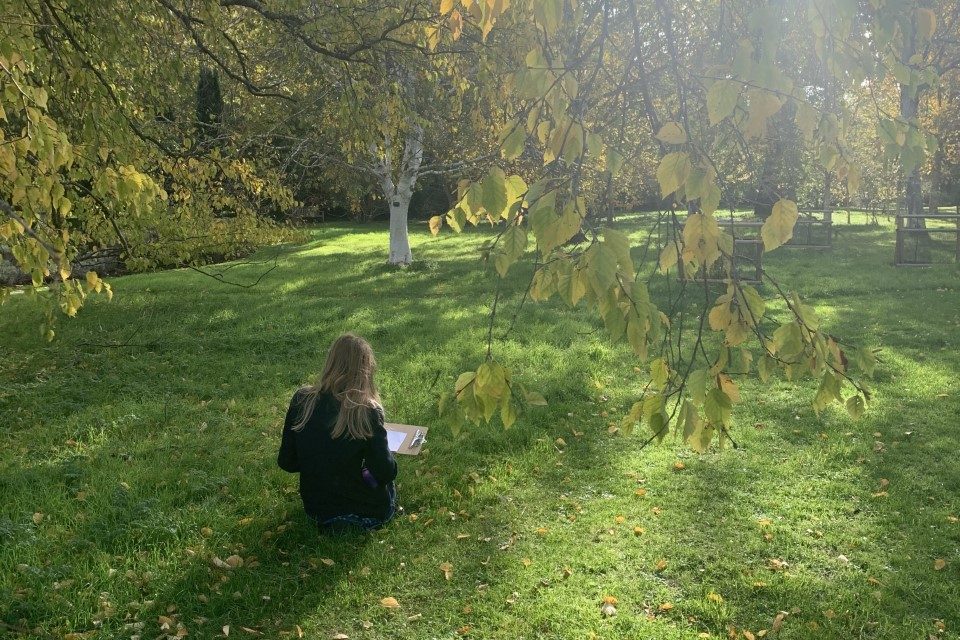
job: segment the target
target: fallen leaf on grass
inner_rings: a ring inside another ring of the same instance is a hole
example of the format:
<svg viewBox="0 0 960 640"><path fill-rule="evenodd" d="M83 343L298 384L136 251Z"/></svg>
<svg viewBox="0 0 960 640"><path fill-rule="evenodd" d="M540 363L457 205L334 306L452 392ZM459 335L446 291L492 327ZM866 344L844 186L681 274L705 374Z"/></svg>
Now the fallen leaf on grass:
<svg viewBox="0 0 960 640"><path fill-rule="evenodd" d="M642 488L637 488L635 491L635 495L639 497L645 497L647 493L647 489L640 487Z"/></svg>
<svg viewBox="0 0 960 640"><path fill-rule="evenodd" d="M756 636L751 632L745 629L741 631L743 635L746 640L756 640Z"/></svg>
<svg viewBox="0 0 960 640"><path fill-rule="evenodd" d="M951 516L947 516L947 521L951 523L956 523L960 522L960 518L956 516L950 515Z"/></svg>
<svg viewBox="0 0 960 640"><path fill-rule="evenodd" d="M211 560L212 563L215 567L228 570L232 568L231 566L215 555Z"/></svg>
<svg viewBox="0 0 960 640"><path fill-rule="evenodd" d="M657 560L655 567L655 571L659 573L665 570L668 566L668 562L664 559Z"/></svg>
<svg viewBox="0 0 960 640"><path fill-rule="evenodd" d="M297 638L302 638L304 637L304 633L302 629L299 625L295 625L295 631Z"/></svg>
<svg viewBox="0 0 960 640"><path fill-rule="evenodd" d="M200 531L201 535L204 537L211 537L214 533L211 527L203 527Z"/></svg>
<svg viewBox="0 0 960 640"><path fill-rule="evenodd" d="M449 562L444 562L439 565L440 572L441 571L447 581L451 580L453 572L453 565Z"/></svg>
<svg viewBox="0 0 960 640"><path fill-rule="evenodd" d="M341 633L337 633L331 636L331 640L349 640L349 636L347 634Z"/></svg>
<svg viewBox="0 0 960 640"><path fill-rule="evenodd" d="M245 632L252 635L262 636L264 634L263 633L255 629L241 626L241 629Z"/></svg>
<svg viewBox="0 0 960 640"><path fill-rule="evenodd" d="M771 631L775 633L779 632L783 625L784 621L788 614L785 612L781 611L775 617L771 627Z"/></svg>
<svg viewBox="0 0 960 640"><path fill-rule="evenodd" d="M243 559L238 555L234 554L226 558L225 562L229 567L234 568L243 567Z"/></svg>
<svg viewBox="0 0 960 640"><path fill-rule="evenodd" d="M933 570L938 571L943 570L947 565L947 561L943 558L939 558L934 561L933 566Z"/></svg>
<svg viewBox="0 0 960 640"><path fill-rule="evenodd" d="M533 561L528 558L523 558L522 560L521 558L521 563L526 567L527 567L531 566L532 562Z"/></svg>
<svg viewBox="0 0 960 640"><path fill-rule="evenodd" d="M885 478L881 478L880 481L880 488L881 490L885 489L889 486L890 482L889 480Z"/></svg>
<svg viewBox="0 0 960 640"><path fill-rule="evenodd" d="M619 516L616 516L615 521L617 524L623 524L626 520L625 516L621 515L617 515Z"/></svg>
<svg viewBox="0 0 960 640"><path fill-rule="evenodd" d="M642 527L638 526L635 526L633 531L635 536L640 536L644 534L646 530Z"/></svg>
<svg viewBox="0 0 960 640"><path fill-rule="evenodd" d="M566 446L566 443L564 439L560 437L559 437L555 440L555 444L559 447L562 448Z"/></svg>
<svg viewBox="0 0 960 640"><path fill-rule="evenodd" d="M328 566L333 566L335 565L335 561L329 558L321 558L320 560L323 565L330 567Z"/></svg>
<svg viewBox="0 0 960 640"><path fill-rule="evenodd" d="M470 535L465 533L461 533L456 535L456 539L459 540L470 538Z"/></svg>
<svg viewBox="0 0 960 640"><path fill-rule="evenodd" d="M780 559L773 558L768 559L767 564L768 568L773 571L782 571L789 567L788 563Z"/></svg>
<svg viewBox="0 0 960 640"><path fill-rule="evenodd" d="M666 602L659 605L658 610L662 612L667 612L673 609L674 605L670 602Z"/></svg>
<svg viewBox="0 0 960 640"><path fill-rule="evenodd" d="M719 594L712 591L707 595L707 599L717 604L721 604L723 601L723 597Z"/></svg>
<svg viewBox="0 0 960 640"><path fill-rule="evenodd" d="M45 515L41 512L35 512L32 517L32 521L33 521L35 525L39 525L42 521Z"/></svg>
<svg viewBox="0 0 960 640"><path fill-rule="evenodd" d="M686 468L684 463L678 460L673 465L674 472L675 471L681 471L685 469Z"/></svg>
<svg viewBox="0 0 960 640"><path fill-rule="evenodd" d="M222 628L222 632L224 636L229 636L230 630L230 626L225 624Z"/></svg>
<svg viewBox="0 0 960 640"><path fill-rule="evenodd" d="M380 603L383 607L391 609L395 609L400 608L400 605L396 598L392 597L386 597L381 599Z"/></svg>
<svg viewBox="0 0 960 640"><path fill-rule="evenodd" d="M572 575L572 571L569 567L565 567L562 571L562 572L564 579L568 578Z"/></svg>

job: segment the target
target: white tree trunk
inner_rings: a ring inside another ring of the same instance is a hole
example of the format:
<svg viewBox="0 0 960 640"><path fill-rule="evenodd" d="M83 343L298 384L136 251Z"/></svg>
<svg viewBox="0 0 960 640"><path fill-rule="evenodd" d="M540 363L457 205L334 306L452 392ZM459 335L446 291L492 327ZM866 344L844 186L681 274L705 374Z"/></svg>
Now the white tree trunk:
<svg viewBox="0 0 960 640"><path fill-rule="evenodd" d="M409 203L410 199L398 193L390 203L390 211L389 264L396 265L409 265L413 260L409 242L407 223Z"/></svg>
<svg viewBox="0 0 960 640"><path fill-rule="evenodd" d="M388 203L390 214L389 265L410 265L414 259L410 248L407 223L409 207L417 180L422 159L423 147L423 129L418 125L413 125L405 138L403 154L399 175L395 181L392 168L393 147L391 138L385 138L382 156L375 158L374 171L379 179L382 191Z"/></svg>

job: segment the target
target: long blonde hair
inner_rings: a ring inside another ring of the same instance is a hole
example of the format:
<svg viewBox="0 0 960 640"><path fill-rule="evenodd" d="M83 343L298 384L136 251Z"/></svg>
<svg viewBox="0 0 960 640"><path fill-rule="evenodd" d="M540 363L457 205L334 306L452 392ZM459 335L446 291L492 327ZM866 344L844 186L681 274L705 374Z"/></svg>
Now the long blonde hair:
<svg viewBox="0 0 960 640"><path fill-rule="evenodd" d="M376 361L370 344L361 337L348 333L336 339L330 347L321 375L317 383L302 388L302 408L297 423L291 428L298 431L304 428L312 415L319 397L323 392L329 392L341 404L331 434L332 439L346 435L352 439L366 439L374 435L370 409L382 411L380 397L373 379L376 368Z"/></svg>

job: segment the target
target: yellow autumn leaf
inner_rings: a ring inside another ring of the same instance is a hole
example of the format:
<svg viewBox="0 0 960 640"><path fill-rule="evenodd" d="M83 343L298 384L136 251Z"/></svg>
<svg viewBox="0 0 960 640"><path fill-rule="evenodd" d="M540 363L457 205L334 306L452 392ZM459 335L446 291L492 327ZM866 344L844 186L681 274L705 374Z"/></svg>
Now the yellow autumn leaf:
<svg viewBox="0 0 960 640"><path fill-rule="evenodd" d="M439 234L443 223L443 216L432 216L429 221L429 227L431 234L435 236Z"/></svg>
<svg viewBox="0 0 960 640"><path fill-rule="evenodd" d="M685 469L686 468L685 464L681 461L677 460L673 465L673 470L676 471L681 471Z"/></svg>
<svg viewBox="0 0 960 640"><path fill-rule="evenodd" d="M669 563L664 559L659 559L655 566L655 571L659 573L665 570Z"/></svg>
<svg viewBox="0 0 960 640"><path fill-rule="evenodd" d="M658 609L663 612L666 612L672 610L675 606L671 603L669 602L665 602L660 605L659 605Z"/></svg>
<svg viewBox="0 0 960 640"><path fill-rule="evenodd" d="M400 608L400 605L396 598L392 597L385 597L380 600L381 607L392 609L396 609Z"/></svg>
<svg viewBox="0 0 960 640"><path fill-rule="evenodd" d="M687 134L679 123L675 122L668 122L662 126L656 136L660 141L670 144L681 145L687 143Z"/></svg>
<svg viewBox="0 0 960 640"><path fill-rule="evenodd" d="M724 599L721 595L712 591L707 595L707 599L712 602L718 604L722 603Z"/></svg>
<svg viewBox="0 0 960 640"><path fill-rule="evenodd" d="M619 516L616 516L615 521L617 524L623 524L626 520L625 516L621 515L617 515Z"/></svg>
<svg viewBox="0 0 960 640"><path fill-rule="evenodd" d="M947 565L947 561L943 558L939 558L934 561L933 569L937 571L943 570Z"/></svg>

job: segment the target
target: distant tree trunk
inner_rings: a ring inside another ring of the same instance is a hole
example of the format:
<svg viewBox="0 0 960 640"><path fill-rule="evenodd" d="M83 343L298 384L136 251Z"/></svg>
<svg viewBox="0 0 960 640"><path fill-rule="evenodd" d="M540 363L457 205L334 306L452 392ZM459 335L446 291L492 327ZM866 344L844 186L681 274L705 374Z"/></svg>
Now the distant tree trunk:
<svg viewBox="0 0 960 640"><path fill-rule="evenodd" d="M943 175L943 169L944 155L942 149L938 149L933 158L932 169L930 179L930 187L928 196L929 202L929 210L930 214L938 214L941 201L941 194Z"/></svg>
<svg viewBox="0 0 960 640"><path fill-rule="evenodd" d="M903 174L904 184L903 190L905 202L906 223L908 228L925 228L924 219L915 217L923 214L922 189L920 167L916 166L909 174ZM902 119L908 122L915 120L918 114L920 97L918 88L913 88L907 85L900 84L900 114ZM914 18L914 23L909 31L904 33L903 39L902 60L906 63L911 60L916 53L916 26Z"/></svg>
<svg viewBox="0 0 960 640"><path fill-rule="evenodd" d="M408 215L410 203L418 177L423 153L423 129L418 125L413 125L405 138L402 160L398 175L394 176L392 165L393 143L389 137L385 140L383 157L374 161L374 170L379 180L382 192L388 203L390 215L389 257L388 262L393 265L410 265L414 259L410 248L408 232ZM375 153L375 149L370 150Z"/></svg>

